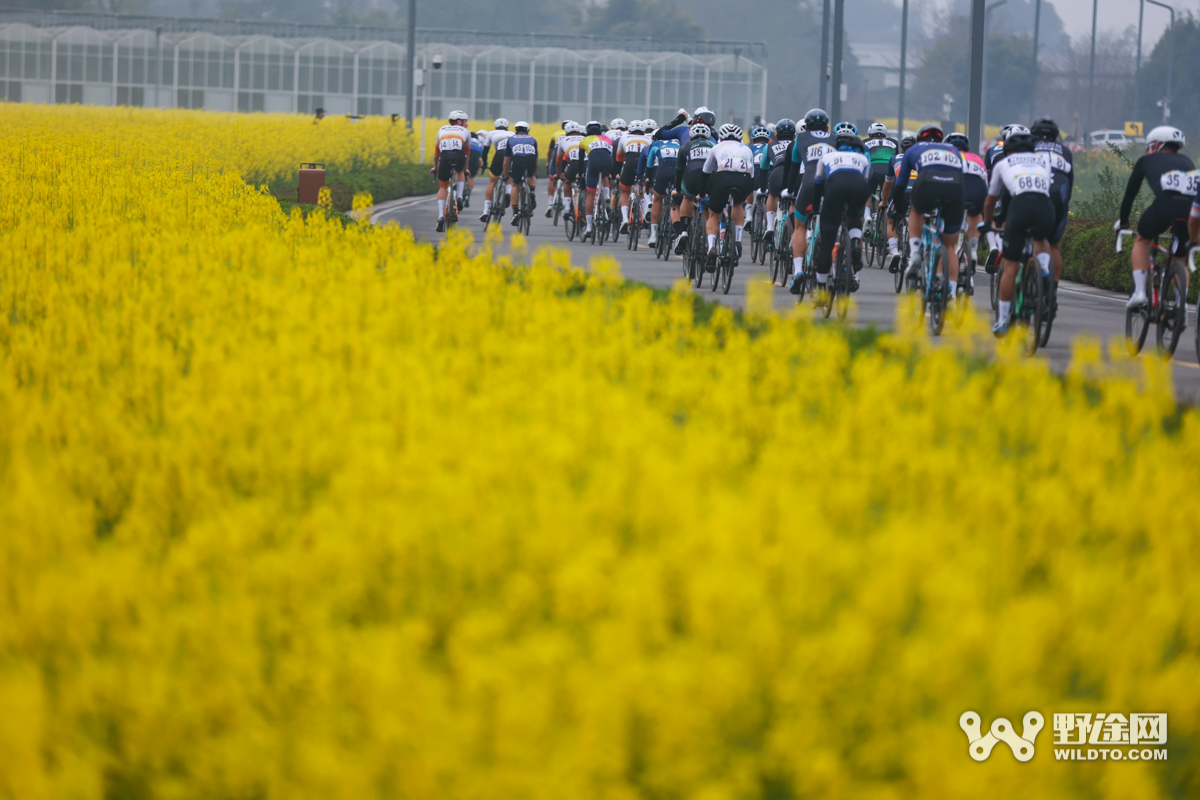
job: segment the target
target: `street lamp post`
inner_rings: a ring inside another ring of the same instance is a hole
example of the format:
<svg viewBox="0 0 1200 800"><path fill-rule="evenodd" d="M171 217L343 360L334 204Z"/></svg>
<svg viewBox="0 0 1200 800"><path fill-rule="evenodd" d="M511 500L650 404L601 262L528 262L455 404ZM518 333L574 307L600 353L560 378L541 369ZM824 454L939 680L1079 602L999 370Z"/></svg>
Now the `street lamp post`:
<svg viewBox="0 0 1200 800"><path fill-rule="evenodd" d="M1095 58L1096 30L1097 24L1098 0L1093 0L1093 19L1091 39L1089 79L1088 110L1086 128L1083 134L1086 145L1090 144L1089 136L1092 129L1094 96Z"/></svg>
<svg viewBox="0 0 1200 800"><path fill-rule="evenodd" d="M992 11L1007 2L1007 0L997 0L987 5L984 17L984 25L982 49L983 53L983 67L982 94L980 106L981 110L980 133L980 142L986 137L986 102L987 94L986 87L988 39L989 22Z"/></svg>
<svg viewBox="0 0 1200 800"><path fill-rule="evenodd" d="M1030 94L1030 106L1029 117L1031 121L1033 120L1035 99L1037 84L1037 79L1039 70L1038 65L1038 50L1040 26L1040 13L1042 0L1036 0L1035 11L1035 19L1033 39L1032 65L1032 71L1033 79L1031 83Z"/></svg>
<svg viewBox="0 0 1200 800"><path fill-rule="evenodd" d="M1140 64L1142 52L1143 21L1144 19L1144 0L1139 1L1139 14L1138 37L1136 49L1133 104L1133 112L1131 119L1138 119L1139 109L1139 86Z"/></svg>
<svg viewBox="0 0 1200 800"><path fill-rule="evenodd" d="M905 107L906 77L906 59L909 0L903 0L900 63L898 112L897 140L903 138Z"/></svg>
<svg viewBox="0 0 1200 800"><path fill-rule="evenodd" d="M841 120L842 112L843 51L844 43L844 10L845 0L834 0L834 15L832 56L833 62L832 67L831 92L832 121Z"/></svg>
<svg viewBox="0 0 1200 800"><path fill-rule="evenodd" d="M406 114L411 132L414 117L414 98L416 83L415 79L416 5L416 0L409 0L406 61L407 59L407 69Z"/></svg>
<svg viewBox="0 0 1200 800"><path fill-rule="evenodd" d="M824 0L823 6L821 34L819 99L818 106L823 109L827 108L826 104L827 96L826 92L829 78L829 53L828 46L830 22L830 0Z"/></svg>
<svg viewBox="0 0 1200 800"><path fill-rule="evenodd" d="M1159 0L1145 0L1151 4L1167 9L1170 13L1171 17L1170 27L1168 33L1168 57L1166 94L1163 104L1163 120L1164 124L1168 122L1170 117L1170 104L1172 97L1172 76L1175 9Z"/></svg>

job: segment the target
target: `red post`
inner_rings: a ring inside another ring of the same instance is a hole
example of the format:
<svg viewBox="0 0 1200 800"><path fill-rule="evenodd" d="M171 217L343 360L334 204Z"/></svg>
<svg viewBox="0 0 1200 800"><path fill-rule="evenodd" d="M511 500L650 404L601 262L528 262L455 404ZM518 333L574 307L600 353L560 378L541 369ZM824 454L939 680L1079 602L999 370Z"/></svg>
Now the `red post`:
<svg viewBox="0 0 1200 800"><path fill-rule="evenodd" d="M301 164L299 172L298 203L316 205L319 201L320 189L325 186L325 172L324 163L306 162Z"/></svg>

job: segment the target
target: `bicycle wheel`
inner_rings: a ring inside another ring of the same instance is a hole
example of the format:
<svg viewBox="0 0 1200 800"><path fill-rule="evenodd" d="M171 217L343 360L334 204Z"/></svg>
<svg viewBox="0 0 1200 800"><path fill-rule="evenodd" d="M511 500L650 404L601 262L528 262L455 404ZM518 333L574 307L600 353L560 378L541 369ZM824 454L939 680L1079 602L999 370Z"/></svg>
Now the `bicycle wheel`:
<svg viewBox="0 0 1200 800"><path fill-rule="evenodd" d="M1040 268L1035 258L1030 258L1027 262L1021 278L1020 318L1026 328L1023 338L1023 349L1028 356L1035 355L1040 342L1041 320L1044 313L1044 301L1043 282Z"/></svg>
<svg viewBox="0 0 1200 800"><path fill-rule="evenodd" d="M989 278L990 286L989 293L991 306L994 312L998 311L999 289L1002 275L1001 274L1002 266L1000 257L998 252L989 250L989 254L985 263L985 271L989 271Z"/></svg>
<svg viewBox="0 0 1200 800"><path fill-rule="evenodd" d="M1159 311L1156 336L1158 352L1164 359L1169 359L1173 356L1185 329L1187 315L1186 302L1186 277L1182 265L1176 261L1168 264L1160 294Z"/></svg>
<svg viewBox="0 0 1200 800"><path fill-rule="evenodd" d="M1040 325L1039 347L1044 348L1048 345L1057 308L1057 284L1052 275L1043 277L1044 296L1043 303L1044 310Z"/></svg>
<svg viewBox="0 0 1200 800"><path fill-rule="evenodd" d="M734 270L734 255L736 243L732 241L732 236L727 233L725 247L723 247L723 257L720 261L719 267L719 271L721 275L722 293L727 295L731 287Z"/></svg>
<svg viewBox="0 0 1200 800"><path fill-rule="evenodd" d="M849 311L851 287L853 276L853 267L851 259L849 231L843 226L839 235L836 281L832 283L833 289L833 297L839 319L844 321Z"/></svg>
<svg viewBox="0 0 1200 800"><path fill-rule="evenodd" d="M876 255L875 228L874 215L870 215L865 219L862 234L861 244L862 252L863 269L873 266Z"/></svg>
<svg viewBox="0 0 1200 800"><path fill-rule="evenodd" d="M718 255L717 262L714 266L714 270L710 274L710 291L716 292L720 284L724 249L727 237L723 235L719 235L718 240ZM707 268L707 252L705 255L705 264Z"/></svg>
<svg viewBox="0 0 1200 800"><path fill-rule="evenodd" d="M699 232L701 228L696 217L693 217L693 230L689 237L687 253L690 261L691 276L697 289L703 286L705 271L704 255L701 244L703 234Z"/></svg>
<svg viewBox="0 0 1200 800"><path fill-rule="evenodd" d="M557 191L554 198L553 215L553 226L558 227L560 216L563 210L563 199L561 191Z"/></svg>
<svg viewBox="0 0 1200 800"><path fill-rule="evenodd" d="M907 244L907 226L906 222L897 222L897 230L899 237L900 258L896 273L894 275L894 288L896 294L900 294L904 286L904 277L907 271L909 258L909 248Z"/></svg>
<svg viewBox="0 0 1200 800"><path fill-rule="evenodd" d="M1126 333L1128 349L1131 355L1137 355L1143 349L1150 325L1150 308L1148 303L1140 307L1126 310Z"/></svg>
<svg viewBox="0 0 1200 800"><path fill-rule="evenodd" d="M939 245L933 254L932 282L928 298L930 317L930 331L932 336L939 336L943 329L945 321L945 314L948 302L949 278L948 253L944 246Z"/></svg>

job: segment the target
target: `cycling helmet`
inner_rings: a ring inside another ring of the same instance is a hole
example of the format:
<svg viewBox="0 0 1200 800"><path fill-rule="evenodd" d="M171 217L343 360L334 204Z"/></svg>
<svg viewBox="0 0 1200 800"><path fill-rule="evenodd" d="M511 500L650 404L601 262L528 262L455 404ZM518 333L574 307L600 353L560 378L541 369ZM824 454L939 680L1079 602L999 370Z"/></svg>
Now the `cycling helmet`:
<svg viewBox="0 0 1200 800"><path fill-rule="evenodd" d="M1153 128L1146 137L1147 151L1153 143L1158 145L1156 151L1167 145L1174 145L1177 150L1186 144L1186 138L1181 130L1172 126L1163 125Z"/></svg>
<svg viewBox="0 0 1200 800"><path fill-rule="evenodd" d="M711 135L711 130L708 125L701 122L695 122L689 128L689 137L692 139L696 139L709 138Z"/></svg>
<svg viewBox="0 0 1200 800"><path fill-rule="evenodd" d="M622 130L626 129L627 125L626 121L621 118L614 118L609 124L610 128L615 129Z"/></svg>
<svg viewBox="0 0 1200 800"><path fill-rule="evenodd" d="M1053 142L1058 140L1059 133L1059 128L1052 118L1042 118L1034 122L1031 128L1031 132L1037 140Z"/></svg>
<svg viewBox="0 0 1200 800"><path fill-rule="evenodd" d="M571 135L579 135L581 136L585 134L585 128L580 124L576 122L569 122L565 129L567 133Z"/></svg>
<svg viewBox="0 0 1200 800"><path fill-rule="evenodd" d="M844 121L837 124L834 130L835 135L840 135L844 134L857 135L857 129L855 125L849 122Z"/></svg>
<svg viewBox="0 0 1200 800"><path fill-rule="evenodd" d="M797 131L797 127L795 122L788 118L780 119L776 125L776 129L775 133L777 138L783 140L787 140L794 139Z"/></svg>
<svg viewBox="0 0 1200 800"><path fill-rule="evenodd" d="M941 126L935 123L930 123L922 126L918 131L917 136L917 141L922 142L941 142L943 139L943 132Z"/></svg>
<svg viewBox="0 0 1200 800"><path fill-rule="evenodd" d="M599 135L603 132L603 127L600 122L594 120L588 122L585 129L586 135Z"/></svg>
<svg viewBox="0 0 1200 800"><path fill-rule="evenodd" d="M657 124L655 120L651 118L647 118L642 121L645 130L651 130L657 128Z"/></svg>
<svg viewBox="0 0 1200 800"><path fill-rule="evenodd" d="M827 131L830 122L828 114L823 110L815 108L806 113L804 121L806 130L815 131Z"/></svg>
<svg viewBox="0 0 1200 800"><path fill-rule="evenodd" d="M609 126L605 124L601 124L601 134L606 133L610 131L611 130Z"/></svg>
<svg viewBox="0 0 1200 800"><path fill-rule="evenodd" d="M851 151L863 153L865 148L863 142L856 134L843 132L837 135L836 142L837 149L840 151Z"/></svg>
<svg viewBox="0 0 1200 800"><path fill-rule="evenodd" d="M1004 145L1004 154L1019 152L1034 152L1036 143L1034 137L1028 131L1020 132L1014 129L1005 140Z"/></svg>
<svg viewBox="0 0 1200 800"><path fill-rule="evenodd" d="M875 122L870 125L867 130L868 136L888 136L888 128L883 123Z"/></svg>
<svg viewBox="0 0 1200 800"><path fill-rule="evenodd" d="M1014 124L1009 126L1007 134L1009 136L1017 134L1029 134L1031 133L1030 129L1022 125Z"/></svg>
<svg viewBox="0 0 1200 800"><path fill-rule="evenodd" d="M528 133L529 129L529 123L524 121L518 121L514 127L514 131L519 132L523 132Z"/></svg>
<svg viewBox="0 0 1200 800"><path fill-rule="evenodd" d="M964 133L956 132L952 132L945 137L945 142L954 146L961 151L970 151L970 143L969 139Z"/></svg>
<svg viewBox="0 0 1200 800"><path fill-rule="evenodd" d="M578 124L571 120L564 120L562 123L562 129L565 131L569 130L571 126Z"/></svg>
<svg viewBox="0 0 1200 800"><path fill-rule="evenodd" d="M456 110L451 112L448 118L450 123L453 124L460 121L465 123L469 119L466 113L460 110Z"/></svg>
<svg viewBox="0 0 1200 800"><path fill-rule="evenodd" d="M807 123L805 120L801 120L797 125L797 132L804 132L808 130Z"/></svg>
<svg viewBox="0 0 1200 800"><path fill-rule="evenodd" d="M902 152L906 150L912 146L916 143L916 138L910 135L906 135L901 139L900 146Z"/></svg>
<svg viewBox="0 0 1200 800"><path fill-rule="evenodd" d="M640 134L644 132L644 120L631 120L628 125L628 130L632 133Z"/></svg>
<svg viewBox="0 0 1200 800"><path fill-rule="evenodd" d="M509 121L505 118L497 118L494 122L494 127L497 129L507 129L509 126Z"/></svg>
<svg viewBox="0 0 1200 800"><path fill-rule="evenodd" d="M741 127L733 123L726 123L721 126L718 132L718 137L720 141L731 140L741 141L743 134Z"/></svg>
<svg viewBox="0 0 1200 800"><path fill-rule="evenodd" d="M1014 124L1009 124L1004 126L1000 129L999 136L999 140L1004 140L1011 131L1015 126Z"/></svg>
<svg viewBox="0 0 1200 800"><path fill-rule="evenodd" d="M715 125L716 119L715 114L705 106L698 107L693 115L693 121L699 121L709 126L710 128Z"/></svg>
<svg viewBox="0 0 1200 800"><path fill-rule="evenodd" d="M768 139L772 136L770 131L766 126L759 125L752 129L750 136L751 140L760 139Z"/></svg>
<svg viewBox="0 0 1200 800"><path fill-rule="evenodd" d="M485 129L481 129L476 131L474 135L478 138L486 137L489 131Z"/></svg>

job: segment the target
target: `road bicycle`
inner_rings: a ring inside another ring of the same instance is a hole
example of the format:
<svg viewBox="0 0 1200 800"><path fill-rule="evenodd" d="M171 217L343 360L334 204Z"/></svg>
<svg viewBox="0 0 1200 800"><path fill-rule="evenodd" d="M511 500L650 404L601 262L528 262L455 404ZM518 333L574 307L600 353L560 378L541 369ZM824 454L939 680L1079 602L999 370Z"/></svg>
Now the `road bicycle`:
<svg viewBox="0 0 1200 800"><path fill-rule="evenodd" d="M643 197L640 183L631 189L630 198L629 217L627 239L627 249L637 252L642 225L642 213Z"/></svg>
<svg viewBox="0 0 1200 800"><path fill-rule="evenodd" d="M448 199L444 216L445 226L447 231L457 223L462 201L458 196L458 191L455 183L451 183L448 193Z"/></svg>
<svg viewBox="0 0 1200 800"><path fill-rule="evenodd" d="M750 231L751 245L751 262L764 263L768 239L765 220L765 214L766 192L755 191Z"/></svg>
<svg viewBox="0 0 1200 800"><path fill-rule="evenodd" d="M1137 355L1143 348L1150 326L1157 325L1156 340L1158 354L1166 360L1172 357L1187 326L1186 296L1187 292L1187 274L1180 259L1171 255L1177 248L1178 240L1169 233L1150 243L1150 256L1151 268L1146 287L1147 303L1126 311L1126 336L1130 354ZM1136 235L1134 231L1123 229L1117 233L1116 252L1122 252L1123 237ZM1189 252L1188 267L1194 269L1194 256ZM1165 238L1171 242L1166 248L1159 242ZM1200 354L1200 335L1197 336L1198 352Z"/></svg>
<svg viewBox="0 0 1200 800"><path fill-rule="evenodd" d="M771 276L773 282L777 280L780 286L786 286L793 272L793 260L791 248L791 243L794 223L791 211L792 206L790 197L781 197L778 204L779 210L773 234L772 253L772 265Z"/></svg>
<svg viewBox="0 0 1200 800"><path fill-rule="evenodd" d="M1033 246L1031 241L1027 243L1023 261L1019 262L1014 284L1014 297L1011 307L1009 323L1024 328L1023 349L1027 356L1032 356L1042 344L1043 333L1048 341L1049 331L1044 329L1047 309L1047 277L1053 277L1044 275L1033 253ZM1001 281L1004 267L1000 263L992 281L998 285ZM999 322L997 309L995 319Z"/></svg>
<svg viewBox="0 0 1200 800"><path fill-rule="evenodd" d="M510 204L510 200L507 190L506 178L502 178L495 186L493 192L493 200L488 212L488 216L484 223L484 229L486 230L493 225L499 225L503 217L505 207Z"/></svg>
<svg viewBox="0 0 1200 800"><path fill-rule="evenodd" d="M945 319L945 311L949 301L949 264L948 253L940 239L945 226L940 203L932 214L924 215L921 244L919 252L923 269L908 277L907 283L909 294L920 294L921 300L917 321L921 321L928 310L931 336L939 336L943 330Z"/></svg>
<svg viewBox="0 0 1200 800"><path fill-rule="evenodd" d="M532 208L530 207L531 191L526 181L522 180L517 184L518 194L518 206L514 211L514 215L517 220L517 231L528 237L532 215Z"/></svg>
<svg viewBox="0 0 1200 800"><path fill-rule="evenodd" d="M564 226L567 240L572 242L578 235L581 239L586 227L586 222L584 212L584 200L586 194L583 177L579 176L572 181L573 191L573 197L568 212L568 216Z"/></svg>
<svg viewBox="0 0 1200 800"><path fill-rule="evenodd" d="M809 226L807 230L807 246L797 303L802 302L806 294L816 292L818 285L816 276L815 261L816 246L820 233L820 223L819 208L814 208L812 213L809 217ZM829 316L828 308L824 315Z"/></svg>
<svg viewBox="0 0 1200 800"><path fill-rule="evenodd" d="M601 189L597 188L595 194L594 209L593 228L591 242L594 246L600 246L606 243L612 231L611 207L608 201L602 202L599 196Z"/></svg>
<svg viewBox="0 0 1200 800"><path fill-rule="evenodd" d="M955 317L955 324L958 328L965 319L967 309L975 293L975 281L977 252L971 252L968 233L965 224L960 233L958 251L959 274L956 298L958 305L958 312Z"/></svg>
<svg viewBox="0 0 1200 800"><path fill-rule="evenodd" d="M707 207L707 198L693 198L693 212L689 222L689 228L686 255L688 275L693 282L696 288L701 288L706 270L707 259L706 238L706 231L703 214Z"/></svg>
<svg viewBox="0 0 1200 800"><path fill-rule="evenodd" d="M886 221L884 221L882 236L879 232L880 210L882 204L878 193L872 193L869 197L869 203L870 213L865 216L862 232L862 262L864 268L874 266L878 258L882 269L882 260L886 252Z"/></svg>
<svg viewBox="0 0 1200 800"><path fill-rule="evenodd" d="M904 285L904 277L907 273L909 261L909 247L907 243L907 214L898 214L894 224L897 232L899 259L889 258L889 269L894 268L894 287L896 295L900 293Z"/></svg>
<svg viewBox="0 0 1200 800"><path fill-rule="evenodd" d="M716 267L711 274L711 290L715 292L720 284L723 294L728 294L731 286L734 270L738 259L732 217L733 201L731 197L722 212L719 222L718 251Z"/></svg>
<svg viewBox="0 0 1200 800"><path fill-rule="evenodd" d="M656 257L664 260L669 260L674 244L674 228L671 218L671 212L673 189L673 180L667 186L660 204L660 220L658 224L655 246ZM684 271L686 277L686 262L684 262Z"/></svg>
<svg viewBox="0 0 1200 800"><path fill-rule="evenodd" d="M560 217L565 209L565 202L563 186L563 180L556 177L555 182L556 186L550 206L550 210L552 215L553 225L558 226Z"/></svg>

